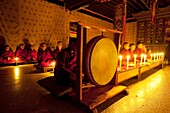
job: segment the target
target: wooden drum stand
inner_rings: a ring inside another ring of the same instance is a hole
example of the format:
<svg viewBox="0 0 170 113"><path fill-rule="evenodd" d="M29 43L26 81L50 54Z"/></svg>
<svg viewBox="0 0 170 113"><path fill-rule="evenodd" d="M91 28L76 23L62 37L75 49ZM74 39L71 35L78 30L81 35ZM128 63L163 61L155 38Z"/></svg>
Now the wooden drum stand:
<svg viewBox="0 0 170 113"><path fill-rule="evenodd" d="M118 85L117 67L118 59L118 51L120 40L120 39L122 32L116 30L108 29L90 25L86 25L83 23L79 22L78 24L77 22L77 63L76 84L76 90L69 93L69 95L74 102L78 103L79 106L87 110L92 112L96 112L97 111L96 107L110 99L120 93L123 92L126 94L128 94L126 86ZM59 96L63 94L62 92L65 90L65 87L61 86L57 84L54 77L49 77L38 81L38 84L49 91L50 92ZM101 31L111 32L114 33L114 38L108 38L104 36L98 36L93 38L86 44L87 35L86 30L87 32L87 26L91 28L91 29L95 29ZM83 76L86 77L91 84L85 86L84 87L82 82ZM67 90L68 92L68 88L66 88Z"/></svg>

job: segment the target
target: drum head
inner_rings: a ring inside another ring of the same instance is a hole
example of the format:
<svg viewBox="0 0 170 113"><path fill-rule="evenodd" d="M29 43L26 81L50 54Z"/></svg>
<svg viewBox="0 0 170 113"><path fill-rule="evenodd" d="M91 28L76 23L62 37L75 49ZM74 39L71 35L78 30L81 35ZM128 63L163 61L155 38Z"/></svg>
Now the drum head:
<svg viewBox="0 0 170 113"><path fill-rule="evenodd" d="M90 42L86 45L84 57L84 73L85 75L92 84L97 85L105 85L109 83L113 78L117 67L118 59L117 50L115 45L113 41L110 39L103 36L98 36L89 41Z"/></svg>

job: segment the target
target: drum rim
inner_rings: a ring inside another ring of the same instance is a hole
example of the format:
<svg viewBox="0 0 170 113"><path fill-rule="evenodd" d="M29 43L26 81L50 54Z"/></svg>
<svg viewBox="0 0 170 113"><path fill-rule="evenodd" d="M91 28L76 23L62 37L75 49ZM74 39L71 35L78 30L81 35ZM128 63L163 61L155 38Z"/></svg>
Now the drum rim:
<svg viewBox="0 0 170 113"><path fill-rule="evenodd" d="M104 38L110 39L108 37L101 35L103 36L97 36L90 40L85 47L85 53L87 54L84 54L84 73L87 78L90 82L91 83L98 86L103 86L101 84L97 83L94 79L92 75L91 66L91 60L90 60L92 56L93 55L91 55L94 48L97 42ZM113 74L113 77L106 85L108 84L113 80L114 76ZM91 51L89 52L86 51ZM89 57L89 61L88 59Z"/></svg>

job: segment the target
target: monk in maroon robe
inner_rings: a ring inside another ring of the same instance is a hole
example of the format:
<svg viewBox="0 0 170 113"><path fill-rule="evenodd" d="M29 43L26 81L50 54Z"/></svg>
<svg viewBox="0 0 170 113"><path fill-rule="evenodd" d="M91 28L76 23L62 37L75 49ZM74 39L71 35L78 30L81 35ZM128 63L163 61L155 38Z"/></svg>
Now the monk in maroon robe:
<svg viewBox="0 0 170 113"><path fill-rule="evenodd" d="M39 48L37 58L38 64L37 69L39 70L43 70L43 66L44 67L52 66L52 64L51 64L53 60L53 59L50 53L49 49L47 49L47 45L45 43L41 43Z"/></svg>
<svg viewBox="0 0 170 113"><path fill-rule="evenodd" d="M37 52L34 48L34 45L31 45L30 48L29 53L29 57L30 61L37 61Z"/></svg>
<svg viewBox="0 0 170 113"><path fill-rule="evenodd" d="M57 83L59 83L59 84L67 86L71 84L73 88L75 87L76 73L76 55L77 57L76 50L76 46L75 42L70 42L69 46L67 46L69 47L65 49L59 53L57 57L58 65L56 65L54 73L54 75L56 79Z"/></svg>
<svg viewBox="0 0 170 113"><path fill-rule="evenodd" d="M137 55L137 59L140 60L141 58L141 54L144 54L143 47L143 46L142 42L138 42L137 45L136 49L135 50L135 54Z"/></svg>
<svg viewBox="0 0 170 113"><path fill-rule="evenodd" d="M122 65L126 65L127 57L127 55L131 55L129 53L129 45L126 41L125 43L124 41L123 48L120 52L120 56L121 54L123 58L122 59Z"/></svg>
<svg viewBox="0 0 170 113"><path fill-rule="evenodd" d="M62 43L61 41L58 41L56 49L53 51L51 51L51 55L52 55L54 59L58 59L57 58L58 53L62 51L63 50Z"/></svg>
<svg viewBox="0 0 170 113"><path fill-rule="evenodd" d="M129 51L130 57L130 61L133 62L134 60L134 54L136 53L134 53L136 46L135 48L135 44L131 43L130 46Z"/></svg>
<svg viewBox="0 0 170 113"><path fill-rule="evenodd" d="M153 60L151 58L151 54L152 52L150 48L149 50L148 48L147 52L146 56L147 54L147 59Z"/></svg>
<svg viewBox="0 0 170 113"><path fill-rule="evenodd" d="M19 59L18 62L25 62L31 60L29 58L29 54L27 49L26 49L24 44L20 44L19 48L16 50L16 57L20 58Z"/></svg>
<svg viewBox="0 0 170 113"><path fill-rule="evenodd" d="M5 63L3 64L10 63L14 63L15 62L14 58L14 54L12 50L9 46L10 45L6 45L4 50L2 51L2 55L0 57L0 63Z"/></svg>

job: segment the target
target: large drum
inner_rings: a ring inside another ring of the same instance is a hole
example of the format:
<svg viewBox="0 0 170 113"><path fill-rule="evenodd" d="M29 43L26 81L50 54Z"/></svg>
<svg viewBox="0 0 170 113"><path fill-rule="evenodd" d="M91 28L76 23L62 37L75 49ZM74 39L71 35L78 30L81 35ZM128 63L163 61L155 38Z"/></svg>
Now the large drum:
<svg viewBox="0 0 170 113"><path fill-rule="evenodd" d="M109 83L113 78L114 77L118 62L118 56L116 47L113 41L110 39L104 36L99 36L95 37L88 42L85 48L84 59L84 73L87 78L89 81L91 83L98 86L105 85Z"/></svg>

